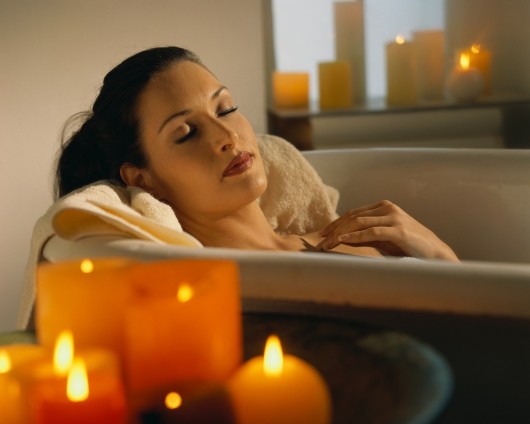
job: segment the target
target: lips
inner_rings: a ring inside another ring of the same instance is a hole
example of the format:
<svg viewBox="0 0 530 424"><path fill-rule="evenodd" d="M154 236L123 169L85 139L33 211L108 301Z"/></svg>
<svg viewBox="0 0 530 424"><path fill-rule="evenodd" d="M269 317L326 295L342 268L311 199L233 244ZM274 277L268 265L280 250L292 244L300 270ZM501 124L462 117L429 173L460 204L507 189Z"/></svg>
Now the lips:
<svg viewBox="0 0 530 424"><path fill-rule="evenodd" d="M227 177L241 174L251 167L253 162L253 156L248 152L241 152L231 161L225 169L223 173L223 177Z"/></svg>

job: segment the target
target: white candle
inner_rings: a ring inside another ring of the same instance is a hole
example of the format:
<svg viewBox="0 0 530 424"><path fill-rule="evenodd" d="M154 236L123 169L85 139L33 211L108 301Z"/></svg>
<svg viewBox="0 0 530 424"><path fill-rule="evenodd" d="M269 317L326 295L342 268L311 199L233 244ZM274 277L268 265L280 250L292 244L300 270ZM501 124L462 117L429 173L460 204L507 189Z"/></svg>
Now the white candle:
<svg viewBox="0 0 530 424"><path fill-rule="evenodd" d="M445 44L444 35L443 31L437 30L431 30L427 31L418 31L413 33L413 41L416 47L418 90L419 99L428 100L436 100L443 99L445 74L444 58Z"/></svg>
<svg viewBox="0 0 530 424"><path fill-rule="evenodd" d="M365 66L364 33L363 4L362 1L357 0L345 2L335 2L334 7L335 37L335 46L336 60L350 62L351 70L351 97L354 103L363 103L365 99Z"/></svg>
<svg viewBox="0 0 530 424"><path fill-rule="evenodd" d="M449 76L447 82L447 93L452 99L461 102L471 102L476 100L481 95L483 88L483 82L480 71L475 68L470 67L470 58L468 53L461 53L459 63L453 70Z"/></svg>
<svg viewBox="0 0 530 424"><path fill-rule="evenodd" d="M405 41L403 37L397 36L395 42L388 43L386 47L387 71L387 105L409 105L416 104L418 99L416 86L417 82L416 77L415 56L415 52L413 44Z"/></svg>

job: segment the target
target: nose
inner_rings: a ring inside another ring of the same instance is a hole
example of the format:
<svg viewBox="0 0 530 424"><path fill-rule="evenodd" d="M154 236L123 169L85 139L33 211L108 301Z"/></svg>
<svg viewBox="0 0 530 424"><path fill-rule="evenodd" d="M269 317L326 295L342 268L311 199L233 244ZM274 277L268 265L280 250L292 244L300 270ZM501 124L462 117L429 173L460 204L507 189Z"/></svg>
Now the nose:
<svg viewBox="0 0 530 424"><path fill-rule="evenodd" d="M225 122L218 118L212 118L212 127L211 138L213 146L220 151L226 151L234 147L238 140L239 140L239 136L236 130L230 126Z"/></svg>

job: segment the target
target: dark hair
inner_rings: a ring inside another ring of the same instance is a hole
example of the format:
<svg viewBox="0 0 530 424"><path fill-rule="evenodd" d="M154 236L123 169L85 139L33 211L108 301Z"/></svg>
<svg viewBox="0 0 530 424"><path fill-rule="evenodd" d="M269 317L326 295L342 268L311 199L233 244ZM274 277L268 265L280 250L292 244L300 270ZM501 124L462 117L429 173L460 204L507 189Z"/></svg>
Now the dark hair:
<svg viewBox="0 0 530 424"><path fill-rule="evenodd" d="M157 74L165 70L175 62L188 61L204 66L198 57L191 51L177 47L157 47L142 51L124 60L106 75L99 93L90 111L75 115L67 123L63 132L63 139L57 163L55 187L55 197L61 197L81 187L99 180L108 179L121 183L120 168L123 163L130 163L139 167L145 167L145 156L139 138L139 126L137 114L137 102L140 95L150 80ZM80 128L65 141L66 133L73 120L85 119Z"/></svg>

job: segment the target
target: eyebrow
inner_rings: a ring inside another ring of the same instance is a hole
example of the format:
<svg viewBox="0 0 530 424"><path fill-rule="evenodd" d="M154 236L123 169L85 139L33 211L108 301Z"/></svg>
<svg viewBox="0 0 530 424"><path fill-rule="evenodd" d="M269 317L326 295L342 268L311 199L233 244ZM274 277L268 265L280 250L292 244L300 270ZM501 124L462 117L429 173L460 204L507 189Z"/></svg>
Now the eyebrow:
<svg viewBox="0 0 530 424"><path fill-rule="evenodd" d="M160 133L165 126L167 124L172 120L176 118L190 113L190 109L185 109L171 115L167 118L164 121L160 127L158 131L158 135ZM214 100L220 96L221 92L228 88L225 86L221 86L211 95L210 100Z"/></svg>

